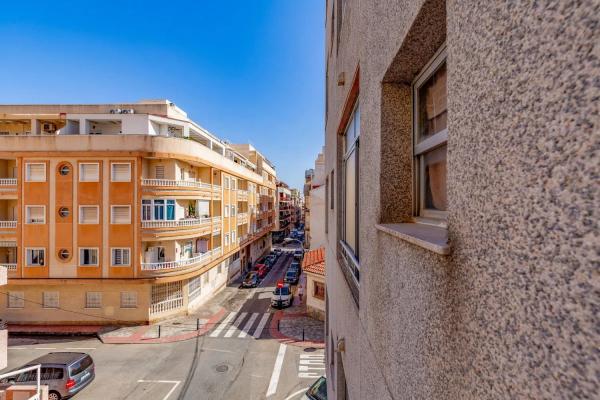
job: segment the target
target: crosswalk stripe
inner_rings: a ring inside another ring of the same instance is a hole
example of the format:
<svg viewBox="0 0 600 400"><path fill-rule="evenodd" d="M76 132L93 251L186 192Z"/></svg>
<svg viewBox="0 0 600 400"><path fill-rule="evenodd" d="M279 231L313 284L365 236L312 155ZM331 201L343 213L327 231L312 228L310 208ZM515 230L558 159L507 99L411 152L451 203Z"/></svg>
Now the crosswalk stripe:
<svg viewBox="0 0 600 400"><path fill-rule="evenodd" d="M247 322L244 326L243 329L238 336L238 338L242 338L246 337L249 331L258 317L259 313L253 313Z"/></svg>
<svg viewBox="0 0 600 400"><path fill-rule="evenodd" d="M235 316L237 312L231 312L217 327L209 336L212 337L217 337L227 326L230 322Z"/></svg>
<svg viewBox="0 0 600 400"><path fill-rule="evenodd" d="M242 312L236 319L230 327L226 332L224 336L226 338L228 338L232 336L240 325L241 325L242 320L243 321L247 314L247 312Z"/></svg>
<svg viewBox="0 0 600 400"><path fill-rule="evenodd" d="M260 337L268 319L270 315L270 313L264 313L253 335L252 336L257 339L260 338Z"/></svg>

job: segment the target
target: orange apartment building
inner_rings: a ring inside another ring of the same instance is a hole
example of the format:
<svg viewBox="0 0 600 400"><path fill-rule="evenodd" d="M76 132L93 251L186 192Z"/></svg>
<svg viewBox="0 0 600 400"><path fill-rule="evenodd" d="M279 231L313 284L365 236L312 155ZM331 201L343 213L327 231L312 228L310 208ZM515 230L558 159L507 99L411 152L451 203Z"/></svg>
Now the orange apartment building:
<svg viewBox="0 0 600 400"><path fill-rule="evenodd" d="M0 105L0 265L8 269L8 284L0 295L0 306L4 320L15 323L57 323L110 324L122 322L147 322L191 310L214 294L249 264L271 248L271 231L275 217L276 173L272 164L251 145L231 145L211 134L190 120L185 112L167 100L155 100L129 104L81 105Z"/></svg>

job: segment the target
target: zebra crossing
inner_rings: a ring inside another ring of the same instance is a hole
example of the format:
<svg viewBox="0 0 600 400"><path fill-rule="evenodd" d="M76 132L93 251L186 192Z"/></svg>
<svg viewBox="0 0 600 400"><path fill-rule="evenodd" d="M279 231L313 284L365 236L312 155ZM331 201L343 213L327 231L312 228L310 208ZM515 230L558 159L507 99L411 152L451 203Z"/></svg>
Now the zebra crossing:
<svg viewBox="0 0 600 400"><path fill-rule="evenodd" d="M260 313L256 312L252 313L246 312L230 312L214 329L208 336L212 338L252 338L256 339L260 338L272 313Z"/></svg>
<svg viewBox="0 0 600 400"><path fill-rule="evenodd" d="M300 354L299 358L298 367L298 377L308 379L316 379L325 374L325 356L323 351L312 354Z"/></svg>

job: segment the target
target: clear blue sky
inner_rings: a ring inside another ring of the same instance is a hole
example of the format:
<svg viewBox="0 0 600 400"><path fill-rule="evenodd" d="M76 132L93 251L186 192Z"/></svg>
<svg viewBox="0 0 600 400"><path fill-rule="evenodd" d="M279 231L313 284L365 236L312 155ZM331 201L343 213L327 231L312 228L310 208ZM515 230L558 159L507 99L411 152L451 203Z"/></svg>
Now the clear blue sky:
<svg viewBox="0 0 600 400"><path fill-rule="evenodd" d="M324 0L147 1L12 1L4 3L0 15L0 36L4 56L0 68L0 103L91 103L135 101L150 98L168 98L186 111L191 118L216 135L232 142L250 142L275 163L279 177L293 187L302 188L305 168L311 168L323 142Z"/></svg>

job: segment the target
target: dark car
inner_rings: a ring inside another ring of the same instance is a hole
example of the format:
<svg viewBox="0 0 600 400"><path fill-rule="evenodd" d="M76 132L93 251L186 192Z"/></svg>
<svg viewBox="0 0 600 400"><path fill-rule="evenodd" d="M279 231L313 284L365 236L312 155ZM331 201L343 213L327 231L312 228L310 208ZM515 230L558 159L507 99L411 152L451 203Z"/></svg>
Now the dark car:
<svg viewBox="0 0 600 400"><path fill-rule="evenodd" d="M303 257L304 253L304 251L300 249L298 249L294 251L294 258L297 259L301 259Z"/></svg>
<svg viewBox="0 0 600 400"><path fill-rule="evenodd" d="M275 248L273 251L274 254L278 256L278 257L282 255L283 252L281 248Z"/></svg>
<svg viewBox="0 0 600 400"><path fill-rule="evenodd" d="M326 377L321 377L306 391L301 400L327 400L327 392Z"/></svg>
<svg viewBox="0 0 600 400"><path fill-rule="evenodd" d="M259 277L257 272L249 272L244 279L242 283L242 287L256 288L259 283Z"/></svg>
<svg viewBox="0 0 600 400"><path fill-rule="evenodd" d="M274 265L277 259L277 256L273 254L274 255L268 255L266 258L266 262L271 268Z"/></svg>
<svg viewBox="0 0 600 400"><path fill-rule="evenodd" d="M41 365L40 374L40 380L42 385L48 385L49 394L47 399L52 400L68 399L73 396L93 381L95 377L95 367L92 359L87 353L73 352L52 352L31 361L18 369ZM1 383L8 383L16 385L37 385L37 371L31 371L23 372L16 376L3 379Z"/></svg>
<svg viewBox="0 0 600 400"><path fill-rule="evenodd" d="M299 275L298 271L292 270L288 270L285 275L284 280L285 283L296 284L298 283L299 279Z"/></svg>
<svg viewBox="0 0 600 400"><path fill-rule="evenodd" d="M293 270L297 272L299 275L301 272L301 267L299 262L295 261L294 262L293 261L288 269L289 270Z"/></svg>

